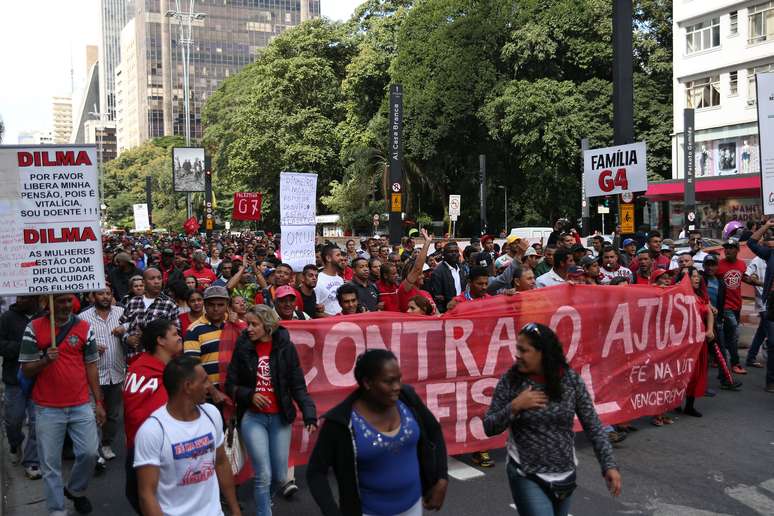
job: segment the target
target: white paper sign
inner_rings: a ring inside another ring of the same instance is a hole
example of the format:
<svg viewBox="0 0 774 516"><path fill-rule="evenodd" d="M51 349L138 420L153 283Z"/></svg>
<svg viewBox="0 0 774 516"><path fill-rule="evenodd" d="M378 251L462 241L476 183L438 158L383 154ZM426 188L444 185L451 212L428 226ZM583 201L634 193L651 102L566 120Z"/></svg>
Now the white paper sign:
<svg viewBox="0 0 774 516"><path fill-rule="evenodd" d="M95 146L0 146L0 223L0 296L91 291L103 289L105 285L100 224L100 200L98 194L97 154Z"/></svg>
<svg viewBox="0 0 774 516"><path fill-rule="evenodd" d="M280 226L293 225L316 225L316 197L317 175L308 173L281 172L280 177Z"/></svg>
<svg viewBox="0 0 774 516"><path fill-rule="evenodd" d="M774 215L774 93L774 73L756 74L757 109L758 113L758 122L760 143L759 147L761 168L761 176L763 211L765 215Z"/></svg>
<svg viewBox="0 0 774 516"><path fill-rule="evenodd" d="M133 210L135 231L146 231L150 229L150 224L148 211L148 207L146 203L140 204L133 204Z"/></svg>
<svg viewBox="0 0 774 516"><path fill-rule="evenodd" d="M289 264L296 273L302 271L304 266L316 263L315 248L315 238L316 226L281 226L281 251L282 261Z"/></svg>
<svg viewBox="0 0 774 516"><path fill-rule="evenodd" d="M461 213L461 195L449 195L449 214L450 220L455 221L457 220Z"/></svg>
<svg viewBox="0 0 774 516"><path fill-rule="evenodd" d="M585 150L583 154L584 158L584 183L587 197L593 197L617 195L627 192L638 192L647 190L646 146L645 141L631 144L605 148Z"/></svg>

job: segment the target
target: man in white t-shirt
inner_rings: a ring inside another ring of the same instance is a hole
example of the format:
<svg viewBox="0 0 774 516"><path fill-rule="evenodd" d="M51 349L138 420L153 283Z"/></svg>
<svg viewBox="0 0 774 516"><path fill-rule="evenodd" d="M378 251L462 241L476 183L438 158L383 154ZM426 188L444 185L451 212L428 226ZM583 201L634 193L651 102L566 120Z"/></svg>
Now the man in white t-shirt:
<svg viewBox="0 0 774 516"><path fill-rule="evenodd" d="M620 265L619 260L619 253L613 246L603 247L602 254L602 266L600 270L601 279L599 283L607 285L617 277L622 277L626 279L628 283L633 283L633 273L627 268Z"/></svg>
<svg viewBox="0 0 774 516"><path fill-rule="evenodd" d="M194 514L204 516L223 516L219 497L221 491L232 515L242 516L236 497L233 475L224 447L224 435L221 417L215 406L204 403L209 385L208 376L196 358L180 356L171 360L164 368L163 383L169 397L167 404L154 411L139 429L135 440L134 467L137 471L140 506L144 516L186 516Z"/></svg>
<svg viewBox="0 0 774 516"><path fill-rule="evenodd" d="M331 245L326 245L321 252L321 257L324 268L318 275L317 283L315 290L317 304L323 305L326 316L331 316L338 315L341 311L341 307L338 302L337 297L338 288L344 284L344 280L342 276L346 266L346 259L338 247Z"/></svg>

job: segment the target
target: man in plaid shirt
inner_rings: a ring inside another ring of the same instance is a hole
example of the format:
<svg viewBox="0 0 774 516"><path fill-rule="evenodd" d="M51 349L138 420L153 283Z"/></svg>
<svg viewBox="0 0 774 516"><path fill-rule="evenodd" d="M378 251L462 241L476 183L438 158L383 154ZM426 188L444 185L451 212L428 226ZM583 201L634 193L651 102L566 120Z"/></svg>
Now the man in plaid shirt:
<svg viewBox="0 0 774 516"><path fill-rule="evenodd" d="M159 319L167 319L173 322L179 327L179 310L176 304L172 299L162 292L162 276L160 270L153 268L149 268L143 274L145 289L144 295L132 298L127 305L123 315L119 321L126 333L125 340L127 347L127 357L130 358L142 352L141 339L141 332L149 322Z"/></svg>

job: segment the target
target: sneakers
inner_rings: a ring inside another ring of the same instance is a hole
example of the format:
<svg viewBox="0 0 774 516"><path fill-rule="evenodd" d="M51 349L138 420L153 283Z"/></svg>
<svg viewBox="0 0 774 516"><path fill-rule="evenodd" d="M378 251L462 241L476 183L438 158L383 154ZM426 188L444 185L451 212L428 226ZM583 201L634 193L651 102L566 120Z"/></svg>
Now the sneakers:
<svg viewBox="0 0 774 516"><path fill-rule="evenodd" d="M107 461L101 456L99 456L96 461L95 466L94 475L97 476L101 476L107 469Z"/></svg>
<svg viewBox="0 0 774 516"><path fill-rule="evenodd" d="M757 361L752 361L754 362L748 362L744 365L747 367L759 368L763 368L765 367L761 362Z"/></svg>
<svg viewBox="0 0 774 516"><path fill-rule="evenodd" d="M22 459L22 453L21 446L17 446L15 447L10 447L9 452L10 457L11 461L11 464L15 466L20 464Z"/></svg>
<svg viewBox="0 0 774 516"><path fill-rule="evenodd" d="M736 391L740 390L741 386L743 385L742 382L738 381L734 381L734 383L733 384L724 380L720 382L720 388L724 390L729 390Z"/></svg>
<svg viewBox="0 0 774 516"><path fill-rule="evenodd" d="M747 370L742 367L741 365L737 364L732 367L732 371L734 374L745 375L747 374Z"/></svg>
<svg viewBox="0 0 774 516"><path fill-rule="evenodd" d="M607 432L607 436L611 444L615 444L619 443L623 441L627 438L627 434L625 432L611 431Z"/></svg>
<svg viewBox="0 0 774 516"><path fill-rule="evenodd" d="M65 487L64 490L64 496L72 501L75 509L79 514L88 514L92 512L93 508L91 503L86 496L75 496L70 493Z"/></svg>
<svg viewBox="0 0 774 516"><path fill-rule="evenodd" d="M109 445L105 445L100 448L100 453L103 458L107 460L112 460L116 458L116 455L112 449Z"/></svg>
<svg viewBox="0 0 774 516"><path fill-rule="evenodd" d="M476 465L486 468L492 467L496 464L491 458L488 451L483 451L472 454L472 462Z"/></svg>
<svg viewBox="0 0 774 516"><path fill-rule="evenodd" d="M767 384L765 388L765 391L770 393L774 393L774 384Z"/></svg>
<svg viewBox="0 0 774 516"><path fill-rule="evenodd" d="M42 473L38 465L30 465L25 468L25 474L29 480L37 480L42 478Z"/></svg>
<svg viewBox="0 0 774 516"><path fill-rule="evenodd" d="M291 498L299 489L294 480L290 480L285 483L282 487L280 491L283 497L287 499Z"/></svg>

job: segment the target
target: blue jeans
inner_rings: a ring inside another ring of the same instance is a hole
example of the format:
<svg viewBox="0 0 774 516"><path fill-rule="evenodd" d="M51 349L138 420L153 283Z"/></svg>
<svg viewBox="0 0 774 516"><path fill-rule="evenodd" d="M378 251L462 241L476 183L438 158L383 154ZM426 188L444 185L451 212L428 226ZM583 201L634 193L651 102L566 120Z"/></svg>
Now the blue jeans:
<svg viewBox="0 0 774 516"><path fill-rule="evenodd" d="M24 442L22 458L22 465L26 467L38 464L38 460L35 427L35 413L32 401L23 392L19 385L5 384L4 399L4 412L6 432L10 448L20 448ZM25 417L29 420L26 444L23 429Z"/></svg>
<svg viewBox="0 0 774 516"><path fill-rule="evenodd" d="M66 433L72 441L75 458L67 488L70 493L76 496L84 496L94 470L99 442L94 410L89 402L81 405L71 407L55 408L35 405L38 454L45 487L47 507L50 514L59 515L66 514L63 490L62 467L62 450Z"/></svg>
<svg viewBox="0 0 774 516"><path fill-rule="evenodd" d="M728 363L729 368L740 364L738 349L738 331L740 316L739 312L724 308L722 322L722 338L718 340L721 345L721 350L726 358ZM723 375L722 368L718 367L718 378L723 380Z"/></svg>
<svg viewBox="0 0 774 516"><path fill-rule="evenodd" d="M254 497L256 505L256 512L258 516L271 516L271 498L275 491L284 484L288 467L288 459L291 434L291 426L284 423L279 414L265 414L248 411L242 418L240 428L240 436L248 454L255 474L254 483Z"/></svg>
<svg viewBox="0 0 774 516"><path fill-rule="evenodd" d="M569 511L572 495L559 502L552 500L537 483L519 474L516 466L513 461L509 459L506 468L508 478L514 502L520 516L567 516Z"/></svg>
<svg viewBox="0 0 774 516"><path fill-rule="evenodd" d="M771 345L769 340L769 344L767 344L767 353L766 376L766 385L774 385L774 346ZM774 335L774 321L767 321L769 335Z"/></svg>
<svg viewBox="0 0 774 516"><path fill-rule="evenodd" d="M746 360L746 365L750 366L756 359L763 341L768 339L768 322L766 318L766 311L763 312L759 312L760 321L748 352Z"/></svg>

